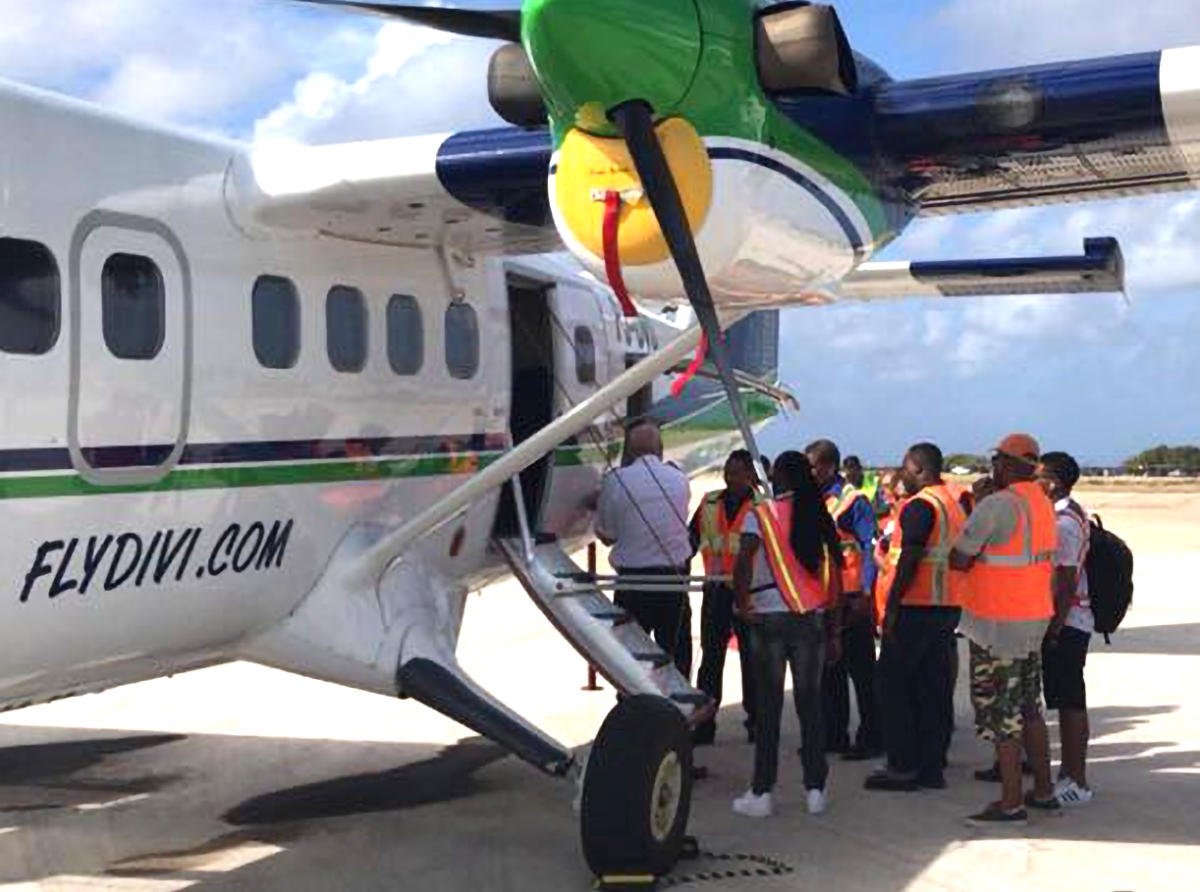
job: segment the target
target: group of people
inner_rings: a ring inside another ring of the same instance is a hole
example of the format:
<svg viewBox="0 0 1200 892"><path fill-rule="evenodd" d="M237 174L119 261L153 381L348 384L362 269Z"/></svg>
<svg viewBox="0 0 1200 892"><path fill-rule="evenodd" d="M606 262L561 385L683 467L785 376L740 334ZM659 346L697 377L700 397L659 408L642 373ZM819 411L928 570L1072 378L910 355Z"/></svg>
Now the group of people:
<svg viewBox="0 0 1200 892"><path fill-rule="evenodd" d="M623 467L607 476L601 491L597 528L619 576L688 578L693 557L702 557L704 578L698 686L720 706L726 654L732 637L738 641L747 737L755 746L753 782L732 808L747 817L768 817L774 810L786 672L791 670L807 808L814 815L826 810L830 753L848 760L883 759L865 783L867 790L897 792L942 789L954 724L954 692L959 676L958 636L969 639L971 692L978 735L995 746L996 763L975 777L1000 784L1001 796L967 820L981 826L1023 824L1030 809L1047 811L1092 800L1086 772L1088 729L1084 667L1093 628L1085 569L1090 526L1086 512L1071 496L1081 471L1067 453L1043 453L1032 436L1009 435L993 450L992 473L968 488L943 479L943 453L927 442L909 448L900 468L870 480L856 458L843 459L835 443L823 439L759 465L745 449L728 456L722 490L707 494L688 523L690 489L686 475L663 460L660 432L648 421L629 430ZM685 594L618 586L616 600L691 677L691 614ZM1059 711L1063 762L1056 782L1051 775L1048 733L1042 710L1043 688L1048 706ZM693 729L697 747L714 743L717 730L715 716ZM858 728L851 736L850 688L857 702ZM1033 774L1033 789L1023 791L1023 769Z"/></svg>

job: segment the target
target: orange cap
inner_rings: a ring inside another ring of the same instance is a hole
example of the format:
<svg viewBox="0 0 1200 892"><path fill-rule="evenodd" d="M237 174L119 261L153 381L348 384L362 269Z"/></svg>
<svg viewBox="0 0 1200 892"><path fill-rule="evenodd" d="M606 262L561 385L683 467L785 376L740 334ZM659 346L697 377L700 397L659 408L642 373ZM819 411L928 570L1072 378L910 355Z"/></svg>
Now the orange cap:
<svg viewBox="0 0 1200 892"><path fill-rule="evenodd" d="M1040 445L1032 436L1025 434L1011 434L1003 439L994 450L1016 459L1036 464L1040 457Z"/></svg>

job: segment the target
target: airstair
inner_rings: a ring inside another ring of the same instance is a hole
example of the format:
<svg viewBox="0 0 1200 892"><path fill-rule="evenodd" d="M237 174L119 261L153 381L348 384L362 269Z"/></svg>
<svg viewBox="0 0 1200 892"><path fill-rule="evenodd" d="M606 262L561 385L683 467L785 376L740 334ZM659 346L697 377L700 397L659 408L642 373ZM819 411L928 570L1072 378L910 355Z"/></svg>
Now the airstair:
<svg viewBox="0 0 1200 892"><path fill-rule="evenodd" d="M676 705L692 725L712 716L712 700L689 683L666 654L628 613L615 605L603 591L612 580L581 568L555 541L518 537L494 539L494 544L529 595L564 638L622 695L650 694L662 696ZM627 578L622 581L642 592L689 589L697 584L690 579L675 580L668 577Z"/></svg>

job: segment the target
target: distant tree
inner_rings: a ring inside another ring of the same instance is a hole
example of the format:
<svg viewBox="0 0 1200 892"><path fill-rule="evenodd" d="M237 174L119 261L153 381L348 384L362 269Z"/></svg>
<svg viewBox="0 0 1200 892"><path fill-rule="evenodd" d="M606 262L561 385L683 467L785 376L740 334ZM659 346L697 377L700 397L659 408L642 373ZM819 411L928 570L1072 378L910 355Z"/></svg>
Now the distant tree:
<svg viewBox="0 0 1200 892"><path fill-rule="evenodd" d="M1164 476L1176 471L1188 474L1200 474L1200 447L1192 446L1170 446L1162 445L1143 452L1125 461L1124 470L1128 473L1155 476Z"/></svg>

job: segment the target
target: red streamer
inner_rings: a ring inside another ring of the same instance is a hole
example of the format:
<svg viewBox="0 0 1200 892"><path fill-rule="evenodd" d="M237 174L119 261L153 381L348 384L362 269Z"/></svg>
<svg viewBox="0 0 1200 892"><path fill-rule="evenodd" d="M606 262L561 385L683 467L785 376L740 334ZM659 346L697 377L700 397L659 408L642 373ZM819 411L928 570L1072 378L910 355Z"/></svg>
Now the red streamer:
<svg viewBox="0 0 1200 892"><path fill-rule="evenodd" d="M616 190L608 190L605 195L605 212L603 228L604 256L607 277L621 306L625 318L636 318L639 314L629 295L623 277L619 253L619 230L622 201L620 192Z"/></svg>

